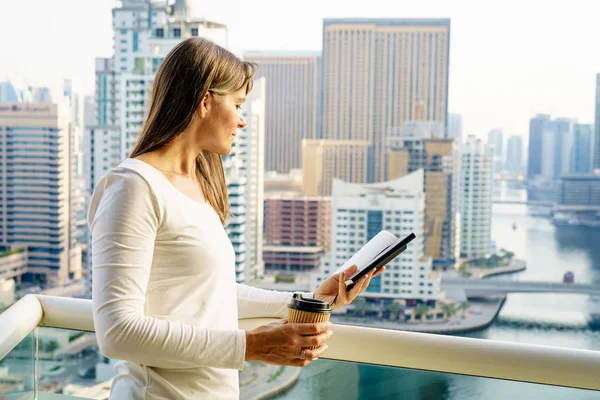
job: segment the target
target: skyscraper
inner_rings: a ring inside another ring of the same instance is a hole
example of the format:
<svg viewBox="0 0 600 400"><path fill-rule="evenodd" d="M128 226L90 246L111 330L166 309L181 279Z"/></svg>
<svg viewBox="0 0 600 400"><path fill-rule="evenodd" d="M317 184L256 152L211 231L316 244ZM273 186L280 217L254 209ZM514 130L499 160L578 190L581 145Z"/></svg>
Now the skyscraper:
<svg viewBox="0 0 600 400"><path fill-rule="evenodd" d="M0 206L0 246L6 249L22 248L28 252L27 272L35 279L52 284L59 284L81 275L81 263L70 265L69 239L71 226L69 222L70 160L70 130L68 105L61 99L57 99L57 103L0 103L0 136L3 144L0 150L0 158L4 166L0 174L0 181L5 190Z"/></svg>
<svg viewBox="0 0 600 400"><path fill-rule="evenodd" d="M492 149L473 136L469 136L461 148L462 165L461 170L461 189L460 212L462 220L461 225L461 255L468 258L485 256L491 252L491 219L492 197Z"/></svg>
<svg viewBox="0 0 600 400"><path fill-rule="evenodd" d="M567 118L559 118L552 120L549 115L539 114L530 120L528 175L529 180L540 177L546 180L554 181L562 175L569 174L572 168L575 122Z"/></svg>
<svg viewBox="0 0 600 400"><path fill-rule="evenodd" d="M81 262L82 254L87 238L87 224L86 219L87 211L85 199L85 181L83 163L83 139L84 103L83 92L80 81L76 80L68 79L64 81L64 95L69 103L69 116L71 128L70 139L70 196L70 245L71 257L76 258Z"/></svg>
<svg viewBox="0 0 600 400"><path fill-rule="evenodd" d="M596 76L596 85L595 108L594 131L594 136L592 148L593 154L592 158L594 170L600 170L600 72Z"/></svg>
<svg viewBox="0 0 600 400"><path fill-rule="evenodd" d="M228 189L229 199L233 216L228 222L226 229L236 253L236 277L239 282L248 282L260 278L264 272L264 266L262 253L263 241L264 209L264 141L265 119L265 78L260 78L255 81L253 90L247 96L246 101L242 107L242 112L247 122L247 126L239 131L233 144L231 153L223 157L223 162Z"/></svg>
<svg viewBox="0 0 600 400"><path fill-rule="evenodd" d="M333 178L343 177L347 182L360 183L365 183L369 165L368 158L370 142L363 140L312 140L304 139L303 144L303 177L304 196L330 196Z"/></svg>
<svg viewBox="0 0 600 400"><path fill-rule="evenodd" d="M96 121L92 126L88 126L88 136L94 137L93 144L90 140L92 160L88 171L93 175L88 178L92 187L107 170L115 166L113 161L126 159L136 142L148 106L151 87L156 72L161 61L180 41L193 36L206 37L225 47L226 26L200 17L196 12L195 3L188 0L178 0L173 3L166 0L123 0L119 7L113 8L113 57L96 59L96 85L95 89Z"/></svg>
<svg viewBox="0 0 600 400"><path fill-rule="evenodd" d="M443 297L443 292L440 287L440 274L432 271L432 259L423 255L424 243L423 229L425 220L425 197L423 191L423 171L419 170L406 176L390 181L377 184L353 184L334 179L333 185L331 210L332 214L331 249L323 258L321 271L313 276L312 287L316 287L324 279L333 273L367 242L384 228L400 238L414 231L416 238L403 254L389 263L384 273L372 279L367 292L377 296L401 298L415 300L435 300Z"/></svg>
<svg viewBox="0 0 600 400"><path fill-rule="evenodd" d="M493 161L494 173L501 173L503 169L504 165L503 133L501 129L493 129L488 132L488 140L487 144L493 149Z"/></svg>
<svg viewBox="0 0 600 400"><path fill-rule="evenodd" d="M539 114L530 120L528 154L528 160L527 177L531 180L536 178L542 176L543 139L545 130L544 128L550 121L550 115Z"/></svg>
<svg viewBox="0 0 600 400"><path fill-rule="evenodd" d="M317 139L319 53L301 52L248 52L244 54L244 60L256 62L259 66L254 78L266 77L267 81L265 135L265 170L270 171L276 171L280 173L288 173L291 169L302 168L302 139Z"/></svg>
<svg viewBox="0 0 600 400"><path fill-rule="evenodd" d="M322 116L322 138L337 140L360 140L369 142L366 182L380 182L386 179L386 138L389 132L402 125L405 121L418 120L440 122L445 126L447 119L448 74L450 20L446 19L325 19L323 27Z"/></svg>
<svg viewBox="0 0 600 400"><path fill-rule="evenodd" d="M570 174L588 174L592 172L591 156L593 152L589 151L592 147L593 129L593 125L589 124L576 124L574 128L573 154L571 162Z"/></svg>
<svg viewBox="0 0 600 400"><path fill-rule="evenodd" d="M388 164L388 180L396 179L420 169L424 169L424 184L426 200L425 215L425 255L433 258L435 266L445 268L455 263L456 255L457 223L456 219L460 161L458 141L454 139L444 139L444 133L442 123L420 122L406 122L399 136L391 137L389 141Z"/></svg>
<svg viewBox="0 0 600 400"><path fill-rule="evenodd" d="M247 178L246 202L248 209L248 223L246 233L248 240L248 261L246 269L246 279L250 281L258 279L264 274L263 249L264 205L265 142L266 106L266 78L257 78L254 83L254 88L248 95L246 101L242 107L242 111L247 122L247 126L239 132L239 143L244 155L241 168L242 172Z"/></svg>
<svg viewBox="0 0 600 400"><path fill-rule="evenodd" d="M459 114L454 114L448 113L448 119L446 131L446 137L449 139L457 139L459 143L462 142L463 130L463 125L462 116Z"/></svg>
<svg viewBox="0 0 600 400"><path fill-rule="evenodd" d="M85 127L84 141L86 158L84 164L86 179L86 195L90 196L97 182L109 170L128 157L137 140L149 104L151 87L156 72L163 58L181 41L190 37L205 37L222 46L226 46L227 29L225 25L200 17L195 2L188 0L121 0L113 10L113 57L96 59L95 100L95 119Z"/></svg>
<svg viewBox="0 0 600 400"><path fill-rule="evenodd" d="M327 197L307 197L295 194L271 194L265 196L265 244L264 249L265 269L292 271L312 271L318 269L324 251L329 248L331 221L331 199Z"/></svg>
<svg viewBox="0 0 600 400"><path fill-rule="evenodd" d="M509 173L516 175L520 174L522 172L523 164L523 138L519 135L514 135L509 137L507 141L506 152L506 167Z"/></svg>

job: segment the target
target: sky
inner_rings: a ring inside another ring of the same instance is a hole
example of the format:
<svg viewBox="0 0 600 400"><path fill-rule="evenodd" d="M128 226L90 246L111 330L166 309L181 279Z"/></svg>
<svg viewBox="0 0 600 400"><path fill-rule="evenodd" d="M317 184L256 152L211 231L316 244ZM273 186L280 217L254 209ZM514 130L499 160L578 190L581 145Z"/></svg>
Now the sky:
<svg viewBox="0 0 600 400"><path fill-rule="evenodd" d="M244 50L321 50L322 19L339 17L430 18L451 18L449 111L463 115L464 133L485 137L492 128L503 129L505 137L516 134L527 136L530 117L539 112L576 119L581 123L593 123L596 72L600 73L600 2L587 0L518 0L489 1L473 0L239 0L197 0L206 12L206 17L229 23L231 49L238 53ZM0 81L9 73L16 74L34 85L56 86L66 77L80 78L88 94L93 94L94 72L94 58L112 56L111 8L115 5L115 0L0 0Z"/></svg>

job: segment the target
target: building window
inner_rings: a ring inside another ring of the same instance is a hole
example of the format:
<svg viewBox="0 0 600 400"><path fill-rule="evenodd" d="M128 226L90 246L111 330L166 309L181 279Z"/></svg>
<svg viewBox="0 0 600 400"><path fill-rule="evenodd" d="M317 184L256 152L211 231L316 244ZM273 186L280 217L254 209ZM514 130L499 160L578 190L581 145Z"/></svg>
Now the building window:
<svg viewBox="0 0 600 400"><path fill-rule="evenodd" d="M191 36L195 37L198 36L198 28L191 28Z"/></svg>
<svg viewBox="0 0 600 400"><path fill-rule="evenodd" d="M181 29L179 28L174 28L173 31L173 35L176 39L177 38L181 37Z"/></svg>
<svg viewBox="0 0 600 400"><path fill-rule="evenodd" d="M162 28L157 28L155 32L156 37L162 38L163 36L164 38L164 29Z"/></svg>

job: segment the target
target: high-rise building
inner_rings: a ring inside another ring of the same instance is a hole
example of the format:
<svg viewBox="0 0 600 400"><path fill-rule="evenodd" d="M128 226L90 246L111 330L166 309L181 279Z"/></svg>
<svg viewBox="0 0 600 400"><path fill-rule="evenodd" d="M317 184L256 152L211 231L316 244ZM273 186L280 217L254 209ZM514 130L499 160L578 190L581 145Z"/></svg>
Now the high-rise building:
<svg viewBox="0 0 600 400"><path fill-rule="evenodd" d="M70 245L71 257L77 260L78 264L82 262L82 253L85 247L87 240L87 226L86 217L87 211L85 197L85 180L83 164L83 156L84 102L83 93L80 81L76 80L68 79L64 81L64 95L69 103L69 117L71 126L70 145L70 166L71 164L70 177Z"/></svg>
<svg viewBox="0 0 600 400"><path fill-rule="evenodd" d="M554 181L562 175L569 174L572 168L575 123L572 119L562 118L552 120L549 115L539 114L530 120L528 170L528 179L540 178L550 181Z"/></svg>
<svg viewBox="0 0 600 400"><path fill-rule="evenodd" d="M574 128L573 155L572 154L570 173L573 174L588 174L592 172L592 167L591 160L592 152L589 150L592 148L593 130L593 125L589 124L576 124Z"/></svg>
<svg viewBox="0 0 600 400"><path fill-rule="evenodd" d="M463 123L461 114L456 114L448 113L448 121L446 127L446 138L451 139L457 139L460 144L462 142L463 130Z"/></svg>
<svg viewBox="0 0 600 400"><path fill-rule="evenodd" d="M488 140L487 144L493 149L493 163L494 173L501 173L503 169L504 165L504 158L503 133L501 129L493 129L488 132Z"/></svg>
<svg viewBox="0 0 600 400"><path fill-rule="evenodd" d="M493 150L483 144L481 140L470 135L461 148L462 163L461 168L460 212L461 216L461 256L469 258L485 256L491 252L491 220L492 198L492 164Z"/></svg>
<svg viewBox="0 0 600 400"><path fill-rule="evenodd" d="M15 77L12 77L5 82L0 82L0 103L29 103L33 101L33 97L30 88L22 80Z"/></svg>
<svg viewBox="0 0 600 400"><path fill-rule="evenodd" d="M308 197L291 194L270 194L265 196L265 244L263 252L266 270L301 271L313 271L319 268L322 255L329 248L331 220L331 199L327 197Z"/></svg>
<svg viewBox="0 0 600 400"><path fill-rule="evenodd" d="M264 213L264 188L265 156L266 92L266 78L259 78L255 80L253 89L248 95L246 101L242 107L242 111L247 122L247 126L240 131L239 143L243 150L244 156L241 171L247 178L247 184L246 201L248 213L248 222L246 234L248 238L248 261L246 271L246 279L250 281L258 279L264 274L263 251Z"/></svg>
<svg viewBox="0 0 600 400"><path fill-rule="evenodd" d="M260 78L255 81L253 90L247 95L246 101L242 107L242 112L247 122L246 128L240 129L233 144L231 153L223 158L232 216L226 228L236 253L236 277L239 282L249 282L260 278L264 272L264 267L262 249L263 245L264 207L264 144L265 122L265 78Z"/></svg>
<svg viewBox="0 0 600 400"><path fill-rule="evenodd" d="M95 124L86 128L97 131L92 136L108 138L107 146L99 146L95 143L100 153L92 152L93 164L91 181L94 185L106 171L114 166L110 160L121 160L127 158L135 144L149 103L149 96L154 76L162 59L183 39L195 36L206 37L216 41L220 45L227 46L220 33L227 30L225 26L188 13L195 12L194 3L187 0L178 0L170 6L168 0L123 0L121 6L113 9L113 17L114 37L112 58L96 58L96 88L95 92L96 118Z"/></svg>
<svg viewBox="0 0 600 400"><path fill-rule="evenodd" d="M593 218L600 219L600 176L586 175L572 175L561 177L557 186L556 209L562 212L566 211L582 213L590 213Z"/></svg>
<svg viewBox="0 0 600 400"><path fill-rule="evenodd" d="M156 72L163 58L181 41L190 37L205 37L222 46L227 46L227 26L201 17L195 1L185 0L121 0L113 10L113 57L96 59L95 97L94 102L95 106L94 119L85 128L84 142L86 185L86 195L90 196L95 185L106 172L128 157L136 142L149 104L151 87Z"/></svg>
<svg viewBox="0 0 600 400"><path fill-rule="evenodd" d="M592 164L594 170L600 170L600 73L596 74L595 108L594 131L594 136L592 148L593 155L592 156Z"/></svg>
<svg viewBox="0 0 600 400"><path fill-rule="evenodd" d="M427 122L406 122L400 136L390 137L389 141L388 162L388 179L392 180L416 171L420 169L424 169L424 184L426 199L425 216L425 255L433 258L435 267L445 268L454 264L456 259L457 222L456 218L460 160L457 139L444 139L443 125Z"/></svg>
<svg viewBox="0 0 600 400"><path fill-rule="evenodd" d="M530 120L528 154L528 160L527 177L531 180L542 176L543 139L545 130L544 127L550 122L550 115L539 114Z"/></svg>
<svg viewBox="0 0 600 400"><path fill-rule="evenodd" d="M0 206L0 246L6 249L25 248L28 254L27 269L33 279L52 284L59 284L81 274L81 263L71 265L70 250L69 198L70 188L70 137L69 108L64 99L57 99L57 103L0 103L0 135L3 144L0 150L0 157L4 166L0 174L0 180L4 189Z"/></svg>
<svg viewBox="0 0 600 400"><path fill-rule="evenodd" d="M368 166L368 157L370 142L355 140L312 140L304 139L303 144L303 180L304 196L331 196L332 179L343 177L347 182L362 183L366 182Z"/></svg>
<svg viewBox="0 0 600 400"><path fill-rule="evenodd" d="M287 173L292 169L302 168L302 139L317 139L319 59L319 53L309 52L247 52L243 54L245 60L257 63L259 67L255 74L255 78L265 77L267 81L265 134L265 171L275 171L279 173Z"/></svg>
<svg viewBox="0 0 600 400"><path fill-rule="evenodd" d="M369 142L366 182L380 182L386 179L386 138L392 130L402 126L404 122L417 120L441 122L445 127L447 120L448 74L450 19L325 19L323 25L322 114L321 138L329 140L356 140ZM336 175L340 179L347 180Z"/></svg>
<svg viewBox="0 0 600 400"><path fill-rule="evenodd" d="M324 279L333 273L363 246L369 240L382 230L387 230L399 237L415 232L416 238L402 254L389 263L384 273L372 279L366 294L384 297L418 300L436 300L444 296L440 286L440 274L432 270L432 259L424 256L425 196L423 190L423 171L419 170L401 178L376 184L353 184L334 179L332 198L332 226L330 251L324 256L320 272L313 276L312 287L316 287Z"/></svg>
<svg viewBox="0 0 600 400"><path fill-rule="evenodd" d="M522 136L518 135L514 135L509 137L507 141L506 152L506 168L508 172L514 175L518 175L522 172L523 166L523 140Z"/></svg>

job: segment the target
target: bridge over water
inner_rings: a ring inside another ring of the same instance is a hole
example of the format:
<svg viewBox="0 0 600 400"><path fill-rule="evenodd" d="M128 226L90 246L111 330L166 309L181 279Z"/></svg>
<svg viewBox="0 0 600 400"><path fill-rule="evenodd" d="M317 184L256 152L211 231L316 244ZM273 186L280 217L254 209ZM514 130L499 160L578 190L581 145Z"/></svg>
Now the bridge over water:
<svg viewBox="0 0 600 400"><path fill-rule="evenodd" d="M494 295L504 295L510 293L558 293L585 294L593 296L600 296L600 284L557 283L526 281L513 281L482 279L450 278L442 278L441 284L444 289L454 290L463 289L467 298L472 297L482 297Z"/></svg>

